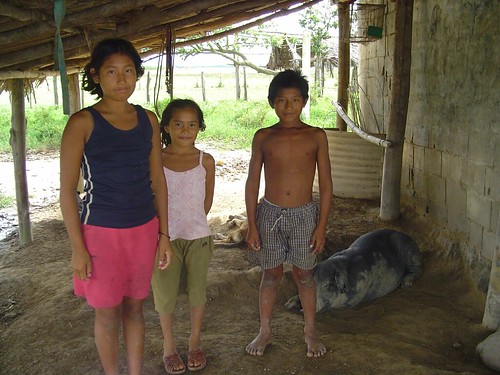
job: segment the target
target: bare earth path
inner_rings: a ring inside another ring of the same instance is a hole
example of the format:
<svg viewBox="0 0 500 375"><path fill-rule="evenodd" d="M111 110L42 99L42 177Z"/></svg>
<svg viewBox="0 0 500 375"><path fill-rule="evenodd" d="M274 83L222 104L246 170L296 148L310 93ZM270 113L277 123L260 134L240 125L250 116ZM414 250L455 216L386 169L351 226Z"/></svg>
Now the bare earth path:
<svg viewBox="0 0 500 375"><path fill-rule="evenodd" d="M409 290L398 290L374 302L349 310L328 312L318 316L318 331L328 350L324 358L306 359L302 329L302 316L284 310L283 304L297 292L287 271L280 289L273 322L274 338L263 357L253 357L245 354L244 347L258 331L258 291L260 271L249 266L244 249L216 249L209 273L207 314L203 334L203 345L208 357L208 367L199 374L455 374L493 374L483 364L475 352L475 346L491 333L480 326L485 297L473 288L465 276L460 259L444 259L436 245L436 233L429 224L407 212L399 222L390 224L377 221L378 201L334 198L330 224L328 255L346 247L361 234L383 226L401 230L412 236L418 243L424 256L424 273ZM72 295L69 245L57 203L58 161L52 154L42 158L30 158L28 165L28 179L32 208L34 243L26 247L19 247L16 236L9 233L0 243L0 374L19 375L29 374L84 375L102 374L93 339L93 311L81 300ZM244 213L244 185L249 151L231 151L221 152L208 148L218 162L215 201L209 218L214 232L222 231L228 215ZM145 309L147 331L144 375L165 374L161 361L162 341L158 319L149 297ZM179 298L176 315L176 331L180 352L185 359L189 331L189 309L184 295ZM11 163L4 158L0 163L0 191L5 195L13 175ZM12 229L11 213L0 209L0 222Z"/></svg>

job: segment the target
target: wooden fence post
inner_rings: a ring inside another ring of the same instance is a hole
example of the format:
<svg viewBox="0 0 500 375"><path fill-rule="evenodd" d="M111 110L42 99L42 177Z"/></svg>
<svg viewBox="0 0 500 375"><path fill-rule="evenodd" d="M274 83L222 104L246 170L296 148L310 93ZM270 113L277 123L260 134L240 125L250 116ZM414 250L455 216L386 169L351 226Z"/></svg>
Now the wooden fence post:
<svg viewBox="0 0 500 375"><path fill-rule="evenodd" d="M21 246L29 244L33 241L29 209L29 201L26 168L26 123L24 93L24 83L23 79L15 79L12 86L11 97L12 112L11 119L10 142L13 152L14 172L19 229L18 228L20 242Z"/></svg>

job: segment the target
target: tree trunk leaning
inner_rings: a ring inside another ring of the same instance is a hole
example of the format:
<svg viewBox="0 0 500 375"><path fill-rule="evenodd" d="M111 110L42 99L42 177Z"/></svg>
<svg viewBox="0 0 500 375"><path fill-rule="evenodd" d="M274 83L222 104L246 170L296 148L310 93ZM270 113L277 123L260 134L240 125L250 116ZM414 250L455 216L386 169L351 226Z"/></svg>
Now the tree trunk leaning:
<svg viewBox="0 0 500 375"><path fill-rule="evenodd" d="M395 42L390 113L386 139L391 142L392 147L386 149L385 154L383 168L380 213L380 219L386 221L396 220L400 215L401 177L404 137L406 125L410 83L411 54L412 42L412 24L413 0L397 0L395 16Z"/></svg>
<svg viewBox="0 0 500 375"><path fill-rule="evenodd" d="M10 139L10 144L12 148L14 167L14 174L16 190L16 199L19 229L18 228L20 244L22 246L30 244L33 240L29 209L29 201L26 168L26 124L24 94L24 84L23 79L15 79L13 82L11 101L12 109Z"/></svg>

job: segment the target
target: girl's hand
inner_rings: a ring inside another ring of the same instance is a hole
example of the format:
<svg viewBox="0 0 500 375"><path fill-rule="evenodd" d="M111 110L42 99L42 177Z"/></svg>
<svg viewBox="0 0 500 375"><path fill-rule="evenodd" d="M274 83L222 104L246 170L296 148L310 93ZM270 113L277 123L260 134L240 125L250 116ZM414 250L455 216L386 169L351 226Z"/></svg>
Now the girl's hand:
<svg viewBox="0 0 500 375"><path fill-rule="evenodd" d="M71 263L73 271L74 276L80 280L87 281L91 277L92 271L92 265L90 256L88 251L84 248L77 250L73 249Z"/></svg>
<svg viewBox="0 0 500 375"><path fill-rule="evenodd" d="M166 269L171 263L172 258L173 254L170 241L168 237L161 235L159 237L158 246L159 258L158 267L161 271L162 270Z"/></svg>

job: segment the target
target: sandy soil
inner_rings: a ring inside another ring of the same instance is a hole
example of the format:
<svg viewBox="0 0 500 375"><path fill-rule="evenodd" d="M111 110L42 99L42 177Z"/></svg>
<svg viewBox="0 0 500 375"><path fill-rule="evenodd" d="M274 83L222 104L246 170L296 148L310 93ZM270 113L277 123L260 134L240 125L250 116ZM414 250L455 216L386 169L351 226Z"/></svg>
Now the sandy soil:
<svg viewBox="0 0 500 375"><path fill-rule="evenodd" d="M302 316L286 311L283 305L296 291L288 271L283 278L273 319L274 340L263 357L252 357L244 353L244 346L253 339L258 329L258 289L260 274L259 269L250 267L244 248L217 249L209 271L207 312L203 335L203 344L208 360L208 367L199 374L490 374L475 352L476 345L491 333L481 326L484 296L473 288L465 275L461 259L445 259L437 247L436 233L432 225L406 211L398 222L389 224L378 221L378 201L334 198L329 228L329 246L323 257L345 248L361 234L384 226L406 232L416 240L423 252L424 273L414 286L406 290L398 290L373 302L350 310L332 311L318 315L317 322L319 334L329 351L322 359L306 359L302 329ZM93 311L81 300L72 295L69 245L57 202L57 161L49 156L32 168L28 164L31 199L39 203L32 211L34 243L21 248L14 233L0 241L0 374L18 375L25 374L102 374L93 339ZM242 151L220 152L210 149L218 162L215 203L209 218L214 232L224 231L228 215L244 213L243 190L249 153ZM162 339L158 320L150 297L145 307L147 329L144 374L165 374L161 361ZM179 298L176 314L176 331L180 353L185 357L189 332L189 312L185 294ZM4 160L0 166L0 173L8 173L9 162ZM1 188L7 190L6 181L11 175L1 178ZM6 210L1 210L0 217L7 217ZM126 365L122 357L123 374Z"/></svg>

